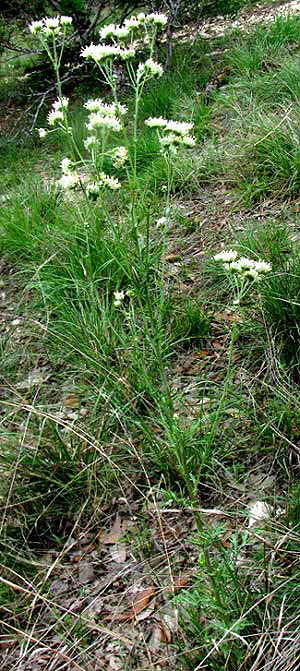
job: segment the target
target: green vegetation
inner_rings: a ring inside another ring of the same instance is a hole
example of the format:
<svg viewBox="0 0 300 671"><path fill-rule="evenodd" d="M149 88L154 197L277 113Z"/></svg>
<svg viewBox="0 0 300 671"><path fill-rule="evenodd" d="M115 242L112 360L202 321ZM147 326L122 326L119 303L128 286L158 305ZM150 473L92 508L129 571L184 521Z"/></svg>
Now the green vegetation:
<svg viewBox="0 0 300 671"><path fill-rule="evenodd" d="M87 53L96 83L101 78L101 91L91 93L81 86L67 100L60 68L59 37L69 35L63 22L48 42L37 28L32 35L48 50L57 79L57 101L51 100L50 118L41 107L34 136L20 144L4 138L1 148L0 278L1 554L0 601L0 652L6 671L32 664L38 654L42 668L102 669L148 669L162 666L215 671L286 671L299 665L299 497L300 243L298 230L300 174L298 113L300 42L300 19L295 13L243 32L235 29L211 41L199 38L175 44L172 71L163 73L163 48L154 46L159 23L147 27L151 39L132 55L122 53L122 75L114 77L115 58L100 57L95 46ZM235 13L242 3L231 2L227 13ZM26 60L18 62L17 73L26 67Z"/></svg>

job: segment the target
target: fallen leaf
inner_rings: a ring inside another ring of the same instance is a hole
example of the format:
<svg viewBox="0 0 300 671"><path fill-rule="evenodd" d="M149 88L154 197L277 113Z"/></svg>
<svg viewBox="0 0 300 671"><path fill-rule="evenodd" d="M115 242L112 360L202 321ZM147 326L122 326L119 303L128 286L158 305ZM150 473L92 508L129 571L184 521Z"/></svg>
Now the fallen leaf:
<svg viewBox="0 0 300 671"><path fill-rule="evenodd" d="M104 545L108 544L115 545L124 534L126 531L128 526L127 521L121 522L120 514L117 514L114 524L110 531L106 535L101 534L99 539Z"/></svg>
<svg viewBox="0 0 300 671"><path fill-rule="evenodd" d="M68 591L68 581L66 580L62 580L58 579L53 581L50 588L52 593L57 594L61 594Z"/></svg>
<svg viewBox="0 0 300 671"><path fill-rule="evenodd" d="M135 621L138 622L144 621L152 615L155 607L155 601L153 600L150 604L149 608L146 609L142 611L135 617Z"/></svg>
<svg viewBox="0 0 300 671"><path fill-rule="evenodd" d="M219 350L223 349L223 344L217 340L214 340L212 343L212 347L213 345L214 349Z"/></svg>
<svg viewBox="0 0 300 671"><path fill-rule="evenodd" d="M132 606L129 612L118 614L111 614L104 618L104 620L112 620L116 622L123 622L135 619L135 620L140 621L151 615L153 611L153 608L147 610L145 618L140 617L142 612L146 607L150 599L155 593L155 586L151 586L139 592L138 592L135 599L132 603Z"/></svg>
<svg viewBox="0 0 300 671"><path fill-rule="evenodd" d="M63 403L65 407L77 409L79 407L80 403L79 399L74 395L72 394L70 394L63 399Z"/></svg>
<svg viewBox="0 0 300 671"><path fill-rule="evenodd" d="M200 359L204 359L208 357L210 353L209 350L203 350L199 352L198 351L198 356Z"/></svg>
<svg viewBox="0 0 300 671"><path fill-rule="evenodd" d="M178 253L170 253L165 256L163 260L166 261L173 262L171 261L176 261L180 259L180 254Z"/></svg>
<svg viewBox="0 0 300 671"><path fill-rule="evenodd" d="M170 630L162 620L159 624L160 630L160 638L161 642L165 643L169 643L171 640L171 632Z"/></svg>
<svg viewBox="0 0 300 671"><path fill-rule="evenodd" d="M118 563L124 563L126 560L127 552L125 543L117 543L110 548L110 553L112 560Z"/></svg>
<svg viewBox="0 0 300 671"><path fill-rule="evenodd" d="M163 625L165 625L170 632L170 634L173 633L177 632L178 628L178 609L171 609L173 610L169 610L163 614L162 619Z"/></svg>
<svg viewBox="0 0 300 671"><path fill-rule="evenodd" d="M159 624L156 624L153 628L150 639L148 643L148 646L152 653L154 653L158 651L161 645L161 628Z"/></svg>
<svg viewBox="0 0 300 671"><path fill-rule="evenodd" d="M79 565L79 580L80 584L86 584L93 581L94 576L94 571L93 566L91 562L80 562Z"/></svg>
<svg viewBox="0 0 300 671"><path fill-rule="evenodd" d="M132 604L133 611L133 615L136 616L146 607L151 597L154 595L155 591L155 587L153 585L138 593L136 598L134 602Z"/></svg>

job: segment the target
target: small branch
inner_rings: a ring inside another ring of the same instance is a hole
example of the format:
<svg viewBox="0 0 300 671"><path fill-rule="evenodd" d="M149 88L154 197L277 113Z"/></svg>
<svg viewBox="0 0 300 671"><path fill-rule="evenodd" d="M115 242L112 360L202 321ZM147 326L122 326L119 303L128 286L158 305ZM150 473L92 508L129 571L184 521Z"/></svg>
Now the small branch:
<svg viewBox="0 0 300 671"><path fill-rule="evenodd" d="M93 31L98 22L101 13L105 6L106 2L106 0L102 0L98 6L95 17L94 18L89 27L84 35L85 36L86 36L90 35Z"/></svg>
<svg viewBox="0 0 300 671"><path fill-rule="evenodd" d="M29 131L29 134L32 134L34 132L37 119L40 111L44 103L47 96L54 87L53 86L48 89L42 94L41 99L38 105L35 113L33 119L32 124Z"/></svg>

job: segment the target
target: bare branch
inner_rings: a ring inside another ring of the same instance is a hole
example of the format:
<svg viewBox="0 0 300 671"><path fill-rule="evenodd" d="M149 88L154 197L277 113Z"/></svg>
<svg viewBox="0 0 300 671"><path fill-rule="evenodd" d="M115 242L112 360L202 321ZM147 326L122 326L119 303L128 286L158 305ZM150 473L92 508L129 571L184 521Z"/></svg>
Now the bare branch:
<svg viewBox="0 0 300 671"><path fill-rule="evenodd" d="M106 0L101 0L103 1L99 3L95 16L90 25L88 29L85 34L85 36L86 36L90 35L93 31L99 20L101 13L105 7L106 3Z"/></svg>
<svg viewBox="0 0 300 671"><path fill-rule="evenodd" d="M56 0L48 0L49 5L53 7L56 11L59 11L60 7L60 3Z"/></svg>

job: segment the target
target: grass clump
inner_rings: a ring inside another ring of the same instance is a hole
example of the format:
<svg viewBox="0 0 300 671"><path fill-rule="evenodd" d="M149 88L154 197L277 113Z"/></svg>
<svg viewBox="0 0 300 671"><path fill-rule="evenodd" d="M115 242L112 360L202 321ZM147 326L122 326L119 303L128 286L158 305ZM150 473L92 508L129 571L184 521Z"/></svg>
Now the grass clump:
<svg viewBox="0 0 300 671"><path fill-rule="evenodd" d="M300 287L300 269L297 255L295 259L292 257L286 265L276 273L270 279L263 296L263 306L268 322L270 325L278 347L284 362L298 379L299 374L300 350L299 327Z"/></svg>

